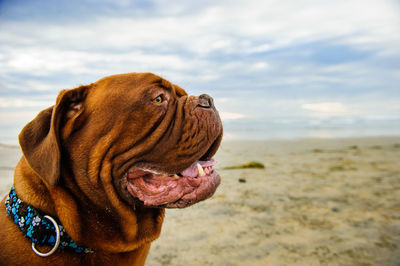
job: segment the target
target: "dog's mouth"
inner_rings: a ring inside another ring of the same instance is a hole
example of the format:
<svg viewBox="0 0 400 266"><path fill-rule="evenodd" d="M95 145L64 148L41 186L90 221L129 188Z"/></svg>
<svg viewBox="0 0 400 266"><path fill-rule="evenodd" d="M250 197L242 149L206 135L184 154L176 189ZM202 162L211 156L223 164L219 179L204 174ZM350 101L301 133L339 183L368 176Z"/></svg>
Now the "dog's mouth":
<svg viewBox="0 0 400 266"><path fill-rule="evenodd" d="M216 161L212 159L205 161L197 161L180 173L170 174L159 172L148 168L140 167L131 167L126 174L127 189L130 194L142 201L144 205L150 207L183 208L211 197L220 183L220 176L214 168Z"/></svg>

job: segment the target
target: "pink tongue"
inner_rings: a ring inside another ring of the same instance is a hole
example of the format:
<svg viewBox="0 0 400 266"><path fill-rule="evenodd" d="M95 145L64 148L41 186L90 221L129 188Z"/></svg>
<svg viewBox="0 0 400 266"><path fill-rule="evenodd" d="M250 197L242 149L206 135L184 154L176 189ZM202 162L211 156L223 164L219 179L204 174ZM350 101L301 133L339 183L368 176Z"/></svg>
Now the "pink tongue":
<svg viewBox="0 0 400 266"><path fill-rule="evenodd" d="M215 165L216 161L215 159L212 159L208 161L197 161L190 166L188 168L181 172L182 175L186 177L191 177L193 178L198 176L198 171L197 164L199 163L203 168L208 167L212 167Z"/></svg>

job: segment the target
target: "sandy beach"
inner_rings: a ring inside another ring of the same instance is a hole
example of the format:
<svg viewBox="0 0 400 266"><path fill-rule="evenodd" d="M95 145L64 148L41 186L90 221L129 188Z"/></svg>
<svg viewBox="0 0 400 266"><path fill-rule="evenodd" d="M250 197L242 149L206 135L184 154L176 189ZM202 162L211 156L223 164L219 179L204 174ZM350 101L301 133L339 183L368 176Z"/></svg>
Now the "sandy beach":
<svg viewBox="0 0 400 266"><path fill-rule="evenodd" d="M337 139L307 139L288 141L238 141L224 142L216 156L222 182L213 198L188 208L167 210L161 237L153 243L147 262L149 266L164 265L400 265L400 137ZM0 153L0 192L4 195L12 184L12 171L21 154L18 148L0 146ZM245 169L225 170L224 167L250 162L257 161L265 165L265 169Z"/></svg>

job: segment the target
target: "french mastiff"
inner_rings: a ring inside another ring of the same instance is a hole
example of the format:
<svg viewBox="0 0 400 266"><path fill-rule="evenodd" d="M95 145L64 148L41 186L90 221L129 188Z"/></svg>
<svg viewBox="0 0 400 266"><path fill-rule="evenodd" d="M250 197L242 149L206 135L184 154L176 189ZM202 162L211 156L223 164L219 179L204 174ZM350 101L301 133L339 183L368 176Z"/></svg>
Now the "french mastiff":
<svg viewBox="0 0 400 266"><path fill-rule="evenodd" d="M220 182L220 177L213 167L215 162L212 158L218 148L222 138L222 124L212 99L209 95L190 96L181 88L156 75L149 73L131 73L109 76L89 85L61 91L54 106L40 112L20 133L19 140L23 155L15 169L14 186L7 197L3 199L0 215L0 265L143 265L150 247L150 243L159 236L166 208L183 208L212 196Z"/></svg>

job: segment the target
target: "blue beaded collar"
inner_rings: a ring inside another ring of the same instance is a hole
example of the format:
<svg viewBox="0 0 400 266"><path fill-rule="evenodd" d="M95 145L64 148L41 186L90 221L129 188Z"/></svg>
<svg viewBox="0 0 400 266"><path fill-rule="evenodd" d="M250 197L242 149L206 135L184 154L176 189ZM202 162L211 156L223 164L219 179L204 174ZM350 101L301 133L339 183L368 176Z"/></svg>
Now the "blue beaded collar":
<svg viewBox="0 0 400 266"><path fill-rule="evenodd" d="M10 192L5 201L7 213L12 220L20 229L29 240L33 242L32 247L36 254L43 256L47 256L52 254L56 249L67 250L79 253L91 253L95 251L86 247L78 246L67 233L62 225L51 217L44 214L39 210L31 206L19 199L15 191L14 187L12 187ZM40 245L50 245L54 250L45 254L36 251L35 244Z"/></svg>

